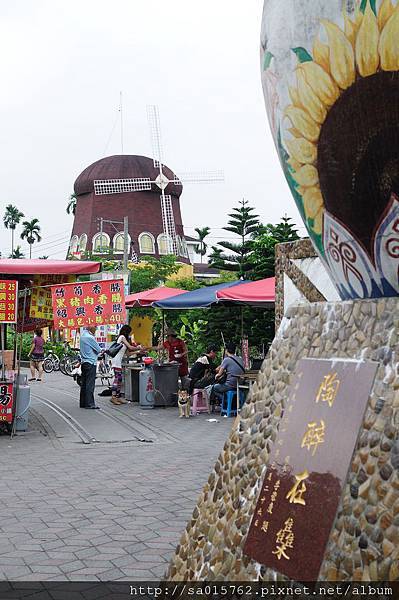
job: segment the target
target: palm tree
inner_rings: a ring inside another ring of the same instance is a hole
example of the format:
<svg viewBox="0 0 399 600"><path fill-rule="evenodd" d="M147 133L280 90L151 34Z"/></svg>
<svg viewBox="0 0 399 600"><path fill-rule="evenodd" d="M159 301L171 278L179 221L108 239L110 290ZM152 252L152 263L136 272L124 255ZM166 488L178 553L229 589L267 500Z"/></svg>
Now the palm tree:
<svg viewBox="0 0 399 600"><path fill-rule="evenodd" d="M21 224L25 227L24 228L21 234L21 239L26 239L26 240L30 247L30 251L29 258L31 258L32 248L33 243L41 241L40 231L41 229L39 225L39 221L36 217L30 221L25 221Z"/></svg>
<svg viewBox="0 0 399 600"><path fill-rule="evenodd" d="M50 257L47 255L43 255L45 256L40 256L39 259L44 260L48 259Z"/></svg>
<svg viewBox="0 0 399 600"><path fill-rule="evenodd" d="M72 193L69 198L69 201L66 210L67 214L71 214L75 215L77 202L77 198L75 193Z"/></svg>
<svg viewBox="0 0 399 600"><path fill-rule="evenodd" d="M197 245L195 249L198 254L200 254L201 258L201 263L202 265L203 258L206 254L207 250L207 245L204 241L206 237L210 234L210 230L211 231L209 227L205 227L203 228L195 228L195 231L198 235L198 240L199 244Z"/></svg>
<svg viewBox="0 0 399 600"><path fill-rule="evenodd" d="M9 258L18 259L26 258L22 251L20 246L18 245L9 256Z"/></svg>
<svg viewBox="0 0 399 600"><path fill-rule="evenodd" d="M14 232L17 225L24 216L24 214L15 206L10 204L6 206L5 213L3 217L3 221L4 225L7 229L11 229L12 237L11 256L13 255L14 249Z"/></svg>

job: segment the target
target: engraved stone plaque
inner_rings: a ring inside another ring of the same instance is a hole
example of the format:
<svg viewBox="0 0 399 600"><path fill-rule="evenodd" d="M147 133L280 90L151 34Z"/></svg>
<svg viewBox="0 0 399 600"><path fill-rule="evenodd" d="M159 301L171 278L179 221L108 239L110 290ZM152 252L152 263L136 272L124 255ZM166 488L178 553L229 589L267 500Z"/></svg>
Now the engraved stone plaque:
<svg viewBox="0 0 399 600"><path fill-rule="evenodd" d="M297 581L313 581L317 580L331 528L333 524L365 409L379 363L339 359L335 360L301 359L288 392L289 396L259 495L244 549L244 553L259 562L280 572Z"/></svg>

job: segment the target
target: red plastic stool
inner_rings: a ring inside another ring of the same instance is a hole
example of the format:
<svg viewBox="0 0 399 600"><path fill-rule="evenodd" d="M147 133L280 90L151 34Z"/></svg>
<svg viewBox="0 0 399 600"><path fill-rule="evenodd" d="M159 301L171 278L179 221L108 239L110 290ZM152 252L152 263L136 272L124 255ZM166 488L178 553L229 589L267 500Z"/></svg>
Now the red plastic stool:
<svg viewBox="0 0 399 600"><path fill-rule="evenodd" d="M191 415L195 416L200 413L206 413L210 414L210 410L208 397L206 391L202 389L194 389L191 398Z"/></svg>

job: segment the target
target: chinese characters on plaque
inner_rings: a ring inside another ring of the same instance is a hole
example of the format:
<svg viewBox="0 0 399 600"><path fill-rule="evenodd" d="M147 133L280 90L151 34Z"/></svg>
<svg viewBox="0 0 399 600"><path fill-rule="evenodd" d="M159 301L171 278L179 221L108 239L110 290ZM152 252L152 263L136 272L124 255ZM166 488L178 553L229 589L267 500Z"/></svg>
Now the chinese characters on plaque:
<svg viewBox="0 0 399 600"><path fill-rule="evenodd" d="M0 421L10 423L12 423L13 403L13 384L9 382L0 382Z"/></svg>
<svg viewBox="0 0 399 600"><path fill-rule="evenodd" d="M292 385L287 391L287 400L268 466L244 548L244 553L257 561L298 581L315 581L318 577L325 549L334 520L363 417L377 368L377 363L364 361L300 359Z"/></svg>
<svg viewBox="0 0 399 600"><path fill-rule="evenodd" d="M123 324L126 319L124 288L123 280L104 280L100 281L56 285L51 287L54 325L55 329L71 328L73 329L86 326L98 326L106 324Z"/></svg>
<svg viewBox="0 0 399 600"><path fill-rule="evenodd" d="M18 292L18 282L14 280L0 280L0 323L17 323Z"/></svg>

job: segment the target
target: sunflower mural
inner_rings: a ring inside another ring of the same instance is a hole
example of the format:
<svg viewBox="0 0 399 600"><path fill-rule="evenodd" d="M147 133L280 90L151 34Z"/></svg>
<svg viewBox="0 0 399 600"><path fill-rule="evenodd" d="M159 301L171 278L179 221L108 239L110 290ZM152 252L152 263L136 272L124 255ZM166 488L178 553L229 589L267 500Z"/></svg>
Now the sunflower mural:
<svg viewBox="0 0 399 600"><path fill-rule="evenodd" d="M399 295L399 2L391 0L286 0L283 4L278 0L265 0L262 30L262 79L269 119L284 172L297 205L316 248L343 299Z"/></svg>

